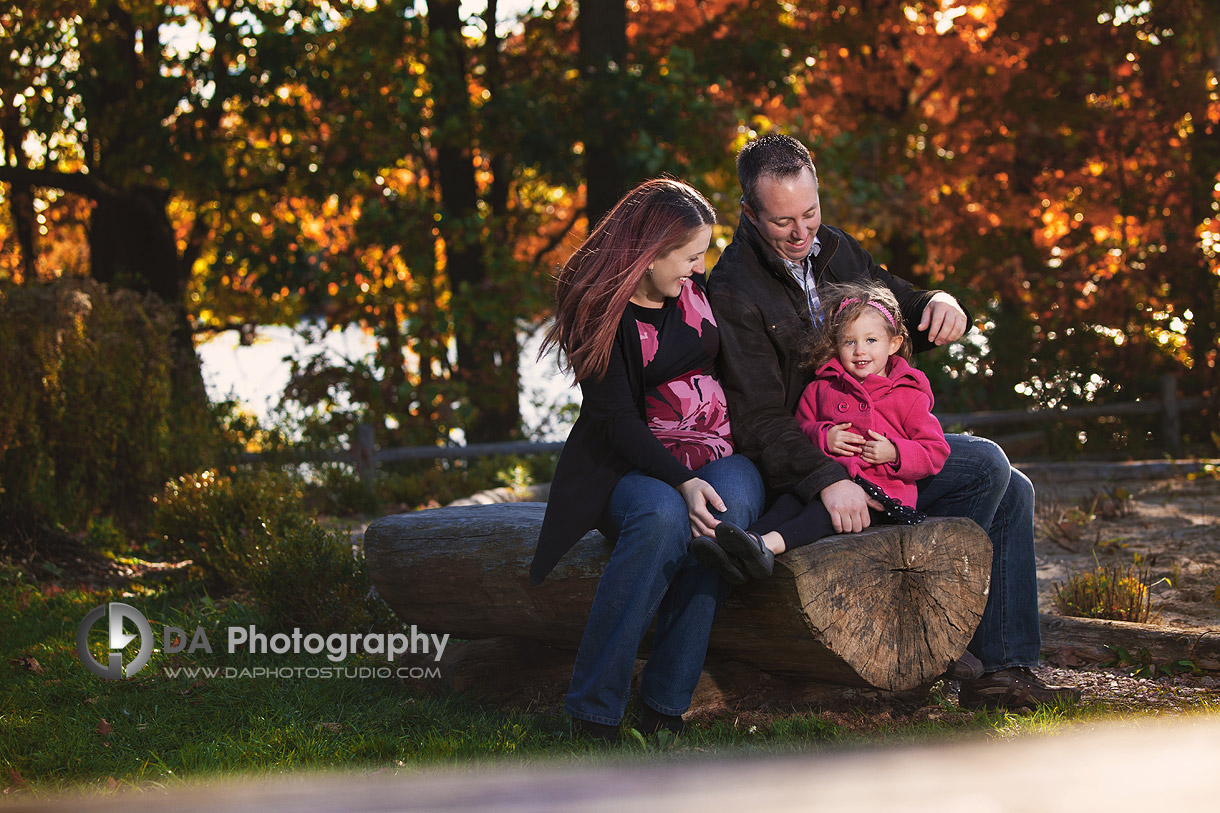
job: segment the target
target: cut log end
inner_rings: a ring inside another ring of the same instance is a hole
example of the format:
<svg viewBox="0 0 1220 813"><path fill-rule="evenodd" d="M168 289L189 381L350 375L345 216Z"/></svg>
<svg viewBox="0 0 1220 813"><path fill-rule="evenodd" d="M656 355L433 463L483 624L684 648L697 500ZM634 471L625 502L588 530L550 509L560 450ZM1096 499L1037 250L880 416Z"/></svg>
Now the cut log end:
<svg viewBox="0 0 1220 813"><path fill-rule="evenodd" d="M767 654L758 650L775 644L761 637L751 653L771 664L770 671L806 674L824 679L899 691L933 683L966 648L985 606L990 578L991 547L989 539L975 523L962 519L934 519L917 526L878 526L857 534L834 536L777 558L777 575L769 582L752 584L731 596L713 632L713 652L725 647L725 636L744 624L754 629L792 625L787 617L799 613L809 642L783 647L781 653Z"/></svg>

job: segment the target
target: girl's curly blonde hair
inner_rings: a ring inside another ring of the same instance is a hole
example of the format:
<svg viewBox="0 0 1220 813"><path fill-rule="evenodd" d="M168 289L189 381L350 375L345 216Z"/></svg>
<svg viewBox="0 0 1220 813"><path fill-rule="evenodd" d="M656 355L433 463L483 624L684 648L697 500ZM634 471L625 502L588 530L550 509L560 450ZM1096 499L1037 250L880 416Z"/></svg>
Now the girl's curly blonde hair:
<svg viewBox="0 0 1220 813"><path fill-rule="evenodd" d="M841 331L868 309L880 310L886 317L885 322L888 335L901 337L902 343L896 353L909 362L912 358L911 341L900 307L893 293L885 286L872 283L839 283L818 288L824 318L819 328L812 333L802 348L806 359L801 366L817 369L837 355Z"/></svg>

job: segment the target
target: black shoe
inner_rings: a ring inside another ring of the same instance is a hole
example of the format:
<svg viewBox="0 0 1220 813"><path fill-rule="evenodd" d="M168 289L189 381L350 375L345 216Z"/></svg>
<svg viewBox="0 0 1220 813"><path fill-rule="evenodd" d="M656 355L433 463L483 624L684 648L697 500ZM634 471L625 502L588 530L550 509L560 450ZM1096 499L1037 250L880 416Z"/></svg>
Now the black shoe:
<svg viewBox="0 0 1220 813"><path fill-rule="evenodd" d="M764 579L773 575L774 555L767 547L759 535L741 529L734 525L722 521L716 527L716 542L728 553L740 560L746 574L755 579Z"/></svg>
<svg viewBox="0 0 1220 813"><path fill-rule="evenodd" d="M697 561L715 572L728 583L735 585L744 584L748 579L742 569L742 564L727 552L714 540L708 537L700 536L691 540L689 548Z"/></svg>
<svg viewBox="0 0 1220 813"><path fill-rule="evenodd" d="M962 681L959 696L959 706L970 709L983 709L1033 710L1040 705L1052 705L1064 703L1077 703L1081 697L1081 691L1072 687L1047 685L1027 667L1014 667L986 674L976 679Z"/></svg>
<svg viewBox="0 0 1220 813"><path fill-rule="evenodd" d="M640 733L647 735L652 735L663 729L669 730L676 735L683 733L686 724L680 715L671 715L662 713L651 708L646 703L641 703L639 726Z"/></svg>
<svg viewBox="0 0 1220 813"><path fill-rule="evenodd" d="M617 744L620 740L619 727L603 724L572 717L571 722L571 727L574 735L591 739L603 744Z"/></svg>

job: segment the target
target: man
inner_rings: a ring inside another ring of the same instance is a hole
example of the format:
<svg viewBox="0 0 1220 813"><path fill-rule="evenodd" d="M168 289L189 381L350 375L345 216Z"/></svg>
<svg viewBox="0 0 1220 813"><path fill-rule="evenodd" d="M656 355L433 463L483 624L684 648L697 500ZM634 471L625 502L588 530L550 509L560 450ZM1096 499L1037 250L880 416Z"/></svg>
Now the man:
<svg viewBox="0 0 1220 813"><path fill-rule="evenodd" d="M737 158L743 215L730 245L724 251L709 278L709 297L721 331L720 367L731 413L735 447L757 462L770 489L790 492L804 502L822 500L838 533L855 532L868 527L870 499L836 461L825 455L801 430L794 416L796 404L815 371L802 367L801 341L822 318L817 287L832 282L871 281L886 285L896 296L918 352L956 341L970 328L969 316L955 298L942 291L923 291L887 272L848 234L822 223L816 170L805 146L789 136L770 134L746 144ZM1033 487L992 441L949 433L950 455L942 472L919 483L918 509L932 516L970 517L988 532L993 544L992 578L986 609L968 649L983 665L962 683L959 698L962 706L1019 709L1079 697L1075 689L1047 685L1029 669L1039 661L1040 643L1033 537Z"/></svg>

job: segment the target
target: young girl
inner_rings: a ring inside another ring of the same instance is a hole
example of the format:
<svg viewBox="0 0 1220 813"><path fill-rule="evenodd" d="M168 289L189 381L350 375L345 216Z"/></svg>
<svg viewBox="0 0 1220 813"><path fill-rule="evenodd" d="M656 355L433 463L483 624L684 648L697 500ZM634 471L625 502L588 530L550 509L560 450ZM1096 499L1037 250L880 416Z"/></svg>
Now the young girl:
<svg viewBox="0 0 1220 813"><path fill-rule="evenodd" d="M804 390L795 414L803 430L821 449L844 467L847 475L861 485L876 504L869 509L874 522L917 523L924 518L916 509L917 481L940 471L950 452L939 422L931 413L933 399L927 377L908 364L911 343L897 301L886 287L874 285L850 284L832 287L822 297L824 320L810 351L810 364L817 367L815 380ZM691 541L694 556L730 580L740 584L746 577L763 578L770 575L775 554L800 547L835 533L829 513L819 500L804 506L793 496L787 493L779 497L772 508L746 531L724 521L716 527L714 538L706 536Z"/></svg>

